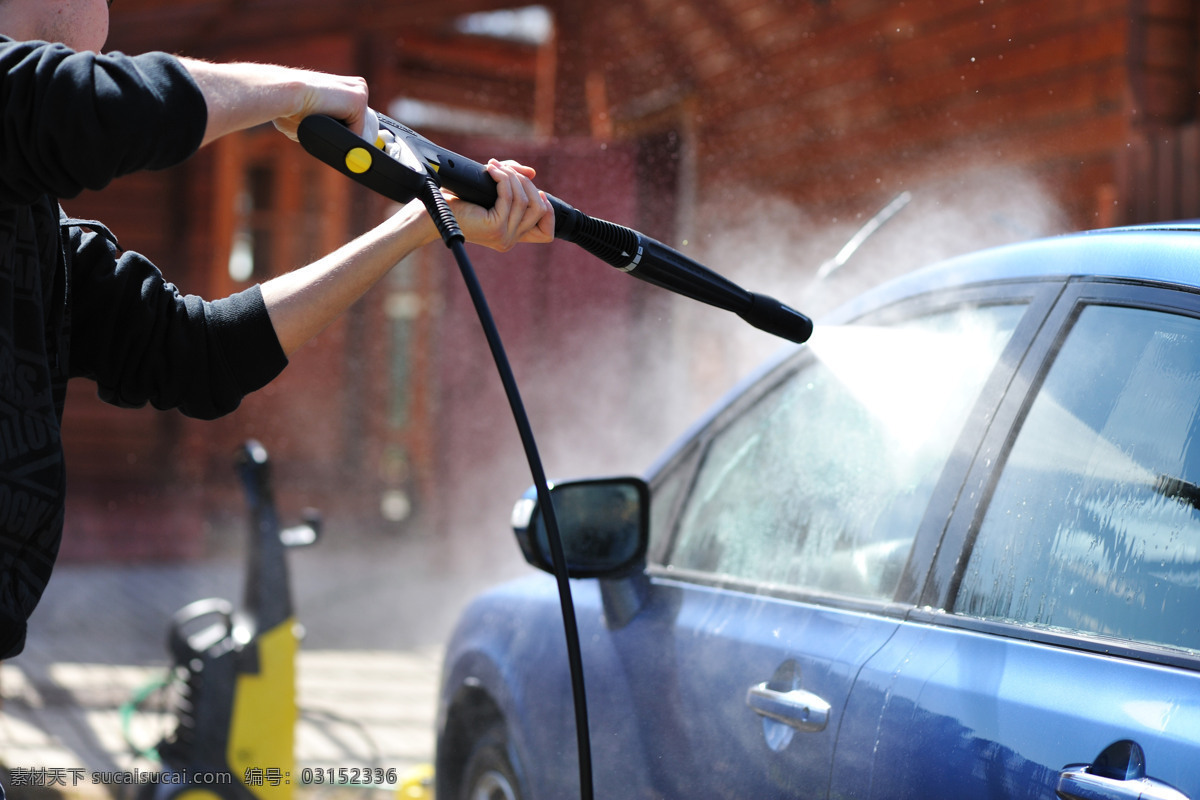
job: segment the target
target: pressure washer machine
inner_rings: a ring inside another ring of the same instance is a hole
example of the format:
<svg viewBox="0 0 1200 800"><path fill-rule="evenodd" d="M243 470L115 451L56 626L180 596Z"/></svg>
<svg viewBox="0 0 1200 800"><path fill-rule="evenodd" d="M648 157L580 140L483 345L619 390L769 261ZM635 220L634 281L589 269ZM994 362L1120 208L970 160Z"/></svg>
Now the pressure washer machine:
<svg viewBox="0 0 1200 800"><path fill-rule="evenodd" d="M294 747L297 712L295 666L301 631L294 617L286 553L289 547L313 544L320 534L320 520L315 512L307 512L303 524L282 529L272 493L268 454L261 444L251 439L238 450L236 464L248 503L250 530L242 607L220 598L200 599L177 611L170 620L168 639L172 670L174 728L155 748L163 766L158 781L145 783L138 800L287 800L296 781Z"/></svg>

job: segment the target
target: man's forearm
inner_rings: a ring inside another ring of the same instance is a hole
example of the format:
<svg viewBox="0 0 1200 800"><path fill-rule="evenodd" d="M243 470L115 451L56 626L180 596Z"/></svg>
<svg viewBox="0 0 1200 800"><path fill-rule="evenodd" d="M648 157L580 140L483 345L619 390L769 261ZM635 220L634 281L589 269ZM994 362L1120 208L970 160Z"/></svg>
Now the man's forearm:
<svg viewBox="0 0 1200 800"><path fill-rule="evenodd" d="M315 263L269 281L262 286L262 295L278 339L287 355L318 333L374 286L394 265L416 249L438 239L437 230L420 201L413 201L381 225ZM488 210L453 197L447 198L467 241L505 253L519 242L548 242L554 239L554 215L547 198L532 184L533 169L511 162L492 161L488 164L488 172L497 183L497 202Z"/></svg>
<svg viewBox="0 0 1200 800"><path fill-rule="evenodd" d="M232 132L243 130L272 121L278 128L293 138L299 121L309 114L322 113L343 121L355 131L361 130L367 107L367 88L364 80L356 77L336 76L271 65L247 63L213 63L180 57L180 62L200 88L208 108L208 118L203 145Z"/></svg>
<svg viewBox="0 0 1200 800"><path fill-rule="evenodd" d="M401 260L415 250L437 238L437 231L419 201L411 203L384 223L327 256L307 266L270 280L262 285L262 295L281 346L289 356L301 345L321 331L367 292Z"/></svg>

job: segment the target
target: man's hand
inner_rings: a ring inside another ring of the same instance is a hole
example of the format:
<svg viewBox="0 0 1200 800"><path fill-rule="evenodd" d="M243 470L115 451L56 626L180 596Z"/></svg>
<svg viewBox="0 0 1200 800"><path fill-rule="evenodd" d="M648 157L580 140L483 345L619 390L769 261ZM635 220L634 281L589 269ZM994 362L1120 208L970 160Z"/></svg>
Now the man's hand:
<svg viewBox="0 0 1200 800"><path fill-rule="evenodd" d="M298 141L297 128L304 118L314 114L323 114L343 122L350 130L373 143L378 133L378 121L367 107L367 86L364 78L339 76L301 71L299 77L306 80L299 110L273 119L274 126L294 141Z"/></svg>
<svg viewBox="0 0 1200 800"><path fill-rule="evenodd" d="M542 243L552 241L554 237L554 215L550 203L531 181L536 175L535 169L510 161L500 162L494 159L488 162L487 171L497 183L497 201L491 209L486 209L446 194L453 212L467 240L505 253L519 242Z"/></svg>

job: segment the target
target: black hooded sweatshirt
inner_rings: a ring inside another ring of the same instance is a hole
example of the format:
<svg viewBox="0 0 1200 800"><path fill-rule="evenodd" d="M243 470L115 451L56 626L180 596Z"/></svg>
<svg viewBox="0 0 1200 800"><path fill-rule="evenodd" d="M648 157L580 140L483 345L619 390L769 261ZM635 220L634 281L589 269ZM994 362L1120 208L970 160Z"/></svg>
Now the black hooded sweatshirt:
<svg viewBox="0 0 1200 800"><path fill-rule="evenodd" d="M101 399L119 406L175 408L192 417L211 418L233 411L245 395L269 382L287 365L257 286L215 303L180 294L144 256L122 250L103 224L68 219L57 202L139 170L166 168L187 159L200 145L207 118L206 101L179 61L161 52L135 56L75 52L59 44L16 42L0 36L0 659L23 650L27 621L49 581L63 531L65 477L60 429L68 377L84 377L96 382Z"/></svg>

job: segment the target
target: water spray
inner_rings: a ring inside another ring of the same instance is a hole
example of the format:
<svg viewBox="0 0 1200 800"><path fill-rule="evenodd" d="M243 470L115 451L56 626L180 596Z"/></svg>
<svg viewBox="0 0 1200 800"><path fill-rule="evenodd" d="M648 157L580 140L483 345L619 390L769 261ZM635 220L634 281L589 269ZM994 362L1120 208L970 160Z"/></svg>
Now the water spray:
<svg viewBox="0 0 1200 800"><path fill-rule="evenodd" d="M440 147L395 120L374 113L368 114L367 141L330 117L315 114L302 121L298 129L299 142L311 154L382 196L403 204L421 198L448 248L452 251L482 325L520 435L544 517L561 607L574 703L581 799L592 800L593 789L590 740L580 641L568 579L567 564L548 483L519 391L488 305L465 250L463 236L440 189L445 188L465 200L490 209L497 199L497 187L483 165ZM750 292L677 251L633 229L587 215L555 197L547 195L555 214L555 238L573 242L612 266L632 276L706 304L735 313L753 326L798 344L810 338L813 326L811 319L769 296Z"/></svg>

